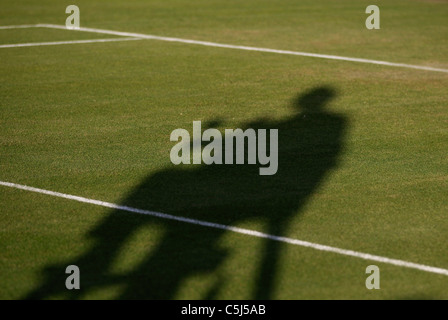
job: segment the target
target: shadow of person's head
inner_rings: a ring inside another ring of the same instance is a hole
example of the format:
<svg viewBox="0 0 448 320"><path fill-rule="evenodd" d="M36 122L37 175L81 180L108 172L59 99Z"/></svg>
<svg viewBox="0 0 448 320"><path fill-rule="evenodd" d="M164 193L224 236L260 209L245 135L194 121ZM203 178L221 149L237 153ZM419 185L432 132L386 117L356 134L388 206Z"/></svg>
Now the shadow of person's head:
<svg viewBox="0 0 448 320"><path fill-rule="evenodd" d="M333 97L337 96L335 90L327 86L322 86L313 89L303 94L296 98L294 105L295 109L298 111L306 113L319 113L324 111L325 107Z"/></svg>

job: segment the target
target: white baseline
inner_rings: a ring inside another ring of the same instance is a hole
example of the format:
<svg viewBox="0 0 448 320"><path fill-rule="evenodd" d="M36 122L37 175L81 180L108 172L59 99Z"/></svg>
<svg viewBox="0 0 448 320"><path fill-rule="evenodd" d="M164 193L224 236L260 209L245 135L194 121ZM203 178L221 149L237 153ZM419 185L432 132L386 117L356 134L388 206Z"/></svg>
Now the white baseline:
<svg viewBox="0 0 448 320"><path fill-rule="evenodd" d="M56 192L14 183L2 181L0 181L0 185L8 187L33 192L84 203L91 204L108 208L140 214L197 225L211 228L220 229L259 238L262 238L317 250L347 256L403 267L409 268L441 275L448 276L448 269L441 268L380 256L319 244L301 240L268 234L257 231L194 219L135 208L83 197Z"/></svg>

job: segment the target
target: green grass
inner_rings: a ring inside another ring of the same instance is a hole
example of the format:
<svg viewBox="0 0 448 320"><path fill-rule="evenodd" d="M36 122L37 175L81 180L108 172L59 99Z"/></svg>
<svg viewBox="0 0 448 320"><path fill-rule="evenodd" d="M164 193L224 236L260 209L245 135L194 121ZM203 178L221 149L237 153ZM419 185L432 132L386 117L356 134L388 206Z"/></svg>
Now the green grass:
<svg viewBox="0 0 448 320"><path fill-rule="evenodd" d="M0 180L262 231L299 239L448 269L447 234L448 147L447 74L348 62L205 47L175 43L144 40L139 41L0 49ZM103 299L114 298L223 299L447 299L448 277L262 240L228 232L113 211L91 205L0 187L0 299L42 298ZM448 5L441 1L391 1L381 5L381 31L368 31L364 25L366 1L225 1L131 1L79 1L82 26L271 48L331 54L447 68ZM169 160L171 131L179 127L192 131L192 120L213 121L219 119L218 129L244 127L279 128L279 173L271 179L257 175L258 166L173 166ZM65 5L55 1L2 1L0 13L0 25L65 22ZM0 30L0 44L102 38L108 36L40 28L32 29ZM335 92L323 113L312 112L305 118L297 117L297 100L322 86ZM64 288L66 265L77 264L81 270L81 292L70 292ZM370 291L365 288L366 266L377 263L381 271L381 290Z"/></svg>

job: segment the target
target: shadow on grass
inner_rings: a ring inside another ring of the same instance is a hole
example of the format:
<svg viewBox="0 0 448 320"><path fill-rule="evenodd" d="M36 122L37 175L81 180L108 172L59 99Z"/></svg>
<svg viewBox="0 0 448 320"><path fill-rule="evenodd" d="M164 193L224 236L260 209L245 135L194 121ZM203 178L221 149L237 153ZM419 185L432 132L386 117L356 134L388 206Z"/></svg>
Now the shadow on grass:
<svg viewBox="0 0 448 320"><path fill-rule="evenodd" d="M155 173L138 185L122 203L123 205L229 225L233 225L255 218L264 222L267 230L259 230L270 234L282 236L287 234L289 221L300 213L305 203L335 167L342 151L347 121L344 116L327 111L325 107L335 95L335 91L328 87L318 87L297 97L293 103L294 115L281 121L261 120L248 123L241 129L278 129L278 172L271 176L259 176L259 165L201 165L185 167L178 166ZM219 245L226 231L117 211L112 212L89 233L95 245L76 260L46 268L42 284L23 298L30 299L41 299L60 294L73 299L78 299L95 290L119 284L123 290L117 295L116 299L173 299L186 280L193 276L214 274L216 282L202 298L211 299L218 297L224 281L231 280L220 277L218 268L228 259L229 253ZM275 294L278 266L281 256L283 243L263 239L262 250L258 253L260 262L252 279L240 286L252 286L251 299L271 299ZM149 224L162 225L163 235L156 244L148 244L148 254L130 271L118 274L111 269L126 244L137 231ZM81 269L81 290L68 291L65 287L65 267L74 264Z"/></svg>

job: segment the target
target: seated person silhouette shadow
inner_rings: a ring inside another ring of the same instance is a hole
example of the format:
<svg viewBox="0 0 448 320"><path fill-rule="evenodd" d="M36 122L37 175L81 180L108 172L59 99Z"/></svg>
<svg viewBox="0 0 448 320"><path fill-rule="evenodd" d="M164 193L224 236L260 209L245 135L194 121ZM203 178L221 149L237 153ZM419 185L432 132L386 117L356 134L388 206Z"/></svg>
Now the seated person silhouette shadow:
<svg viewBox="0 0 448 320"><path fill-rule="evenodd" d="M278 172L273 176L259 176L259 165L184 165L174 166L151 175L133 190L121 204L126 206L228 225L234 225L252 219L262 222L267 228L261 232L286 237L290 220L300 213L305 203L336 166L342 151L347 122L345 116L324 109L335 94L334 90L325 86L315 88L299 96L293 103L294 115L280 120L259 120L245 124L241 129L278 129ZM229 279L217 274L219 268L229 256L229 252L219 245L226 231L115 210L103 219L88 235L93 239L93 247L78 258L65 264L50 266L44 270L44 280L40 286L27 295L25 299L39 299L65 293L70 299L79 299L89 292L114 285L120 285L122 289L115 299L174 299L185 281L191 277L216 273L215 282L202 298L212 299L218 296L223 283ZM253 285L251 299L271 299L275 292L278 263L281 258L282 242L263 239L259 265L255 266L256 272L248 282ZM137 231L149 224L155 224L163 230L163 234L156 244L148 244L148 252L132 270L121 273L114 272L112 268L124 246ZM81 269L81 290L68 291L65 287L65 267L74 264Z"/></svg>

